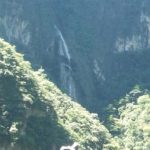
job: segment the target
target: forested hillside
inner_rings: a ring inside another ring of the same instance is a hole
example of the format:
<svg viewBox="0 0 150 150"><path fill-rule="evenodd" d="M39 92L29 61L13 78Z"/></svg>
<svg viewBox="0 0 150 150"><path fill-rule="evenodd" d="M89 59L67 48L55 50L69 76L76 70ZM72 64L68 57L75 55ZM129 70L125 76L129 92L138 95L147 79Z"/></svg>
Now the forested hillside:
<svg viewBox="0 0 150 150"><path fill-rule="evenodd" d="M15 47L7 43L1 39L0 42L0 112L0 147L6 150L41 150L58 150L63 145L69 145L74 142L79 142L81 150L99 150L103 149L108 150L123 150L127 149L140 150L148 150L150 147L150 121L149 117L150 113L150 93L146 90L141 90L137 87L122 99L111 106L108 112L109 116L109 120L106 125L112 134L112 136L106 128L100 123L97 115L88 113L87 111L78 104L72 101L68 96L64 94L51 82L47 79L42 69L34 72L29 62L23 60L23 56L15 51Z"/></svg>
<svg viewBox="0 0 150 150"><path fill-rule="evenodd" d="M33 68L43 67L50 80L54 82L59 88L79 102L83 106L92 112L96 112L100 115L104 113L103 108L104 108L115 99L119 99L129 92L137 83L144 88L150 89L149 83L150 79L149 63L150 59L150 1L148 0L84 0L39 0L12 0L0 0L0 37L11 43L16 45L18 51L24 54L25 58L31 62Z"/></svg>
<svg viewBox="0 0 150 150"><path fill-rule="evenodd" d="M29 62L23 60L23 56L15 51L15 47L8 44L1 39L0 40L0 149L9 150L57 150L63 145L70 145L74 142L79 142L81 150L99 150L103 148L103 145L107 143L111 137L107 129L100 123L98 118L96 114L91 114L88 112L78 104L72 101L68 96L64 94L51 82L46 78L46 76L41 69L37 71L33 71Z"/></svg>
<svg viewBox="0 0 150 150"><path fill-rule="evenodd" d="M141 89L137 86L128 94L114 105L110 107L111 113L109 116L109 124L107 124L110 131L114 136L107 148L111 150L149 150L150 148L150 92L146 90ZM115 106L117 107L112 107Z"/></svg>

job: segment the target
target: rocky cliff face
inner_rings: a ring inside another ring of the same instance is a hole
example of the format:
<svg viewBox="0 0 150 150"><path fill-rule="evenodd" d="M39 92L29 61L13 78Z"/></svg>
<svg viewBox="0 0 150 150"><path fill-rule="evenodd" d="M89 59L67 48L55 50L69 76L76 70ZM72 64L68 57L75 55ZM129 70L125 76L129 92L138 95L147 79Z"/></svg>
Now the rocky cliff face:
<svg viewBox="0 0 150 150"><path fill-rule="evenodd" d="M17 45L18 49L21 49L27 59L32 61L33 67L36 68L43 67L51 80L53 80L62 90L72 97L79 100L81 103L92 111L100 112L101 106L106 105L112 100L117 98L123 95L131 89L134 85L139 84L144 87L149 88L146 83L150 81L149 63L150 57L150 15L149 6L150 2L147 0L135 0L131 1L113 0L108 1L102 0L75 0L64 1L60 0L34 0L30 1L18 0L0 0L0 36L8 41Z"/></svg>

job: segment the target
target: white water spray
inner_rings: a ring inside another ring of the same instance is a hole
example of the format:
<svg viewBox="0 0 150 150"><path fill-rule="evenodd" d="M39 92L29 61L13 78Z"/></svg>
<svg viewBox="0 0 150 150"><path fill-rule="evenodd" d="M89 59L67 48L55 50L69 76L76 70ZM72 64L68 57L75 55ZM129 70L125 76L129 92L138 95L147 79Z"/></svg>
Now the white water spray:
<svg viewBox="0 0 150 150"><path fill-rule="evenodd" d="M60 62L60 78L62 87L68 92L68 95L75 99L76 99L76 93L74 81L72 75L71 60L71 55L70 55L68 47L64 38L61 32L57 26L55 24L55 30L56 28L57 35L59 38L59 55L65 58L68 61L64 61Z"/></svg>
<svg viewBox="0 0 150 150"><path fill-rule="evenodd" d="M59 40L60 44L59 42L60 46L59 44L60 48L59 46L60 50L60 55L65 56L69 61L69 63L71 58L68 47L63 36L61 32L55 24L55 28L59 37L60 37L60 42Z"/></svg>

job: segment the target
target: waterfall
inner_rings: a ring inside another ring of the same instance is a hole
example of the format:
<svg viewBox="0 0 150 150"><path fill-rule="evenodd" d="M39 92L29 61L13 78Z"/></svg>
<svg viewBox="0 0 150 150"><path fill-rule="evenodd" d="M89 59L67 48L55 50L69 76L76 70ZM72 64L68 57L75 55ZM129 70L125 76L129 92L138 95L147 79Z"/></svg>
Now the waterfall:
<svg viewBox="0 0 150 150"><path fill-rule="evenodd" d="M60 60L62 61L59 62L60 66L60 79L62 88L66 90L67 94L73 98L76 99L76 93L74 80L72 76L71 58L71 56L69 52L69 49L63 36L61 32L57 26L55 24L55 28L57 35L59 42L58 40L59 47L58 51L59 53L59 57L65 58Z"/></svg>
<svg viewBox="0 0 150 150"><path fill-rule="evenodd" d="M60 42L59 46L60 50L59 48L60 52L60 56L61 55L67 58L70 63L70 60L71 58L68 47L63 36L61 32L55 24L55 28L59 37L60 37L60 41L58 42Z"/></svg>

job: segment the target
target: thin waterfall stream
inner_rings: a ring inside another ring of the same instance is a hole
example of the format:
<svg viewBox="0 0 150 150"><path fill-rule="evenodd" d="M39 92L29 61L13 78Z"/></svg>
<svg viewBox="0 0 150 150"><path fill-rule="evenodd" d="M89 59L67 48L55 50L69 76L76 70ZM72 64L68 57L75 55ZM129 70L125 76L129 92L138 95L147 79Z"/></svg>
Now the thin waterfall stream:
<svg viewBox="0 0 150 150"><path fill-rule="evenodd" d="M59 45L59 56L63 58L61 62L60 63L60 79L62 88L66 90L67 94L73 98L76 99L76 92L74 80L72 76L72 71L71 60L71 56L69 50L69 49L63 36L61 32L57 26L55 24L55 29L58 37L59 43L58 41Z"/></svg>

